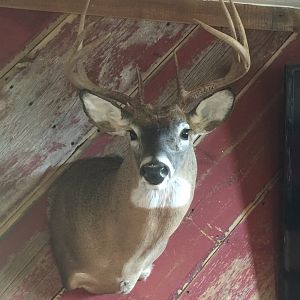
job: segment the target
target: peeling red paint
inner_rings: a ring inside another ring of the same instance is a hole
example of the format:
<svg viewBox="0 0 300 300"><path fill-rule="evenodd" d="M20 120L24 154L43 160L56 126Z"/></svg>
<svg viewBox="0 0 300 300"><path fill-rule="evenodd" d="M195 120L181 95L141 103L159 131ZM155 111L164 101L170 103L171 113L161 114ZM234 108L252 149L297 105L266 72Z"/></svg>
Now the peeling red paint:
<svg viewBox="0 0 300 300"><path fill-rule="evenodd" d="M280 233L279 218L279 212L281 193L278 182L268 193L267 197L264 201L265 205L258 205L245 222L239 224L233 233L220 248L217 253L197 275L183 293L179 300L198 299L208 300L223 299L242 300L255 299L277 299L279 262L279 237Z"/></svg>
<svg viewBox="0 0 300 300"><path fill-rule="evenodd" d="M21 154L21 157L30 157L30 161L26 164L24 166L22 174L24 176L26 176L30 174L36 170L45 159L48 156L44 155L46 154L42 155L35 153L26 152Z"/></svg>
<svg viewBox="0 0 300 300"><path fill-rule="evenodd" d="M18 156L19 155L15 154L13 155L6 161L1 162L0 165L0 173L4 173L6 170L14 167L18 161Z"/></svg>
<svg viewBox="0 0 300 300"><path fill-rule="evenodd" d="M49 146L48 147L47 151L50 155L50 153L55 152L64 148L66 145L62 143L58 142L51 142Z"/></svg>
<svg viewBox="0 0 300 300"><path fill-rule="evenodd" d="M0 53L0 68L2 68L16 55L25 48L28 43L34 38L46 27L57 18L59 14L54 13L40 12L12 9L0 8L0 18L1 22L0 31L0 39L5 42L1 44Z"/></svg>

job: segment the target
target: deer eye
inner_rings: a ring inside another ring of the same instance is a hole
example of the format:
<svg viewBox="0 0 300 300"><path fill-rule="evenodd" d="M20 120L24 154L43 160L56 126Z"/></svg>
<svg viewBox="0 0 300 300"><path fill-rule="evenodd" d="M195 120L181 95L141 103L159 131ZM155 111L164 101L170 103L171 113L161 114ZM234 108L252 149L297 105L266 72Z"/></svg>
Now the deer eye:
<svg viewBox="0 0 300 300"><path fill-rule="evenodd" d="M137 140L138 137L137 136L136 132L133 130L129 130L128 133L129 131L131 141L133 141Z"/></svg>
<svg viewBox="0 0 300 300"><path fill-rule="evenodd" d="M180 134L180 138L184 140L188 140L189 136L190 129L183 129Z"/></svg>

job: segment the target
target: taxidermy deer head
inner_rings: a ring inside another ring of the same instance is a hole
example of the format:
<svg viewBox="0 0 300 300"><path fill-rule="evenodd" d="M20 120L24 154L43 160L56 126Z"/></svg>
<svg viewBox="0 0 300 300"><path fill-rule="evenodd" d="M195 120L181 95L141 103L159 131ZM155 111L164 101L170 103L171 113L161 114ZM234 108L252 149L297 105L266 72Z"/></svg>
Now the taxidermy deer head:
<svg viewBox="0 0 300 300"><path fill-rule="evenodd" d="M71 83L80 90L80 97L85 111L92 123L109 133L127 136L128 152L124 158L112 157L93 158L75 162L64 172L51 188L50 195L51 202L49 222L52 245L59 270L65 287L69 289L83 288L92 293L129 293L138 280L147 278L152 270L152 264L163 252L170 237L179 225L187 211L193 198L197 168L193 145L195 136L209 133L226 119L233 106L234 96L230 90L224 88L243 76L250 68L250 58L246 35L238 13L231 1L232 19L223 1L219 1L229 24L231 37L197 20L203 28L232 47L235 52L230 70L224 78L218 79L189 91L185 89L179 79L179 70L176 52L174 56L177 69L178 97L176 102L165 106L145 104L143 100L143 81L137 68L139 92L135 98L94 84L88 77L81 61L83 57L95 47L94 43L82 47L85 33L83 26L89 0L81 17L79 33L66 66L66 73ZM198 105L189 111L189 103L196 101Z"/></svg>

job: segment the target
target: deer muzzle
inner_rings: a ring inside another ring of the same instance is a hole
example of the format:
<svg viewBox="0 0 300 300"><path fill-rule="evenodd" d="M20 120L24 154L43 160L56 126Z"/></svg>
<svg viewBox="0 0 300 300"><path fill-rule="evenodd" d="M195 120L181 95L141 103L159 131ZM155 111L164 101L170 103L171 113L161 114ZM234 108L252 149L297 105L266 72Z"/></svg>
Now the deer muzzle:
<svg viewBox="0 0 300 300"><path fill-rule="evenodd" d="M162 183L168 175L169 175L170 171L169 167L165 164L157 160L153 160L143 165L140 168L140 174L149 184L154 185L158 185Z"/></svg>

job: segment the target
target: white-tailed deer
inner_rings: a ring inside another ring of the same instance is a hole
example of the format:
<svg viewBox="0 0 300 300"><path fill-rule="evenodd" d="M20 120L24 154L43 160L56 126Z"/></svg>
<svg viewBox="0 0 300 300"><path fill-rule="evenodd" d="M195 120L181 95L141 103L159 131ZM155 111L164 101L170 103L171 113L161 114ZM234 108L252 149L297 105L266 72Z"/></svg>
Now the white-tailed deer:
<svg viewBox="0 0 300 300"><path fill-rule="evenodd" d="M179 225L186 213L193 198L197 168L193 145L195 136L206 134L211 131L227 117L233 106L234 96L230 90L220 90L242 77L249 70L250 58L246 35L235 5L230 1L233 17L231 17L224 3L220 1L230 27L231 37L197 20L202 27L231 46L236 52L230 69L226 76L190 91L186 91L178 79L178 101L166 106L143 104L143 83L138 70L139 94L133 98L94 84L88 78L81 61L82 57L93 48L93 43L81 48L84 37L83 26L87 5L81 19L80 30L69 60L66 65L66 71L70 81L79 89L85 112L94 124L107 132L127 136L128 144L128 153L124 158L114 157L91 158L75 162L63 173L53 185L49 194L50 201L49 223L52 246L64 286L68 289L83 288L92 293L129 293L138 280L148 278L154 262L164 250L170 237ZM188 104L196 99L199 103L193 110L187 111ZM175 53L175 59L178 77L178 61Z"/></svg>

